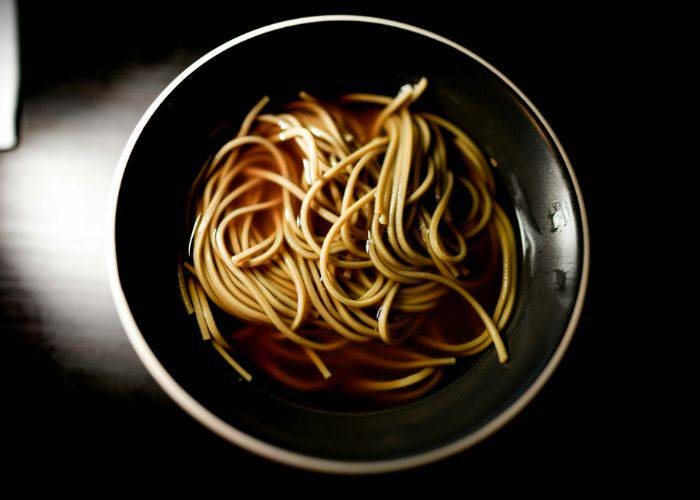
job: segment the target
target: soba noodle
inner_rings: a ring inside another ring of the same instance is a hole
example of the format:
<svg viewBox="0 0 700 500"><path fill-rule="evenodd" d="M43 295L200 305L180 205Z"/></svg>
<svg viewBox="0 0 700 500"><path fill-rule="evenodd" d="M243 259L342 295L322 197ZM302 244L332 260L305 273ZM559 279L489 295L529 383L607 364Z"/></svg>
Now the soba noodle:
<svg viewBox="0 0 700 500"><path fill-rule="evenodd" d="M515 237L510 222L495 200L494 176L481 150L462 130L439 116L409 109L428 86L424 78L414 85L405 85L394 98L370 94L347 94L334 103L320 101L305 93L278 113L262 113L269 103L266 96L246 116L237 134L207 161L194 185L189 199L192 235L187 259L177 272L186 312L194 314L202 335L244 379L251 381L251 374L233 358L237 342L254 341L256 350L255 367L293 389L310 391L341 384L347 392L381 394L398 401L416 398L438 384L444 366L456 363L456 356L473 355L493 344L502 363L509 358L499 332L508 320L514 304L516 285ZM481 332L466 332L463 342L451 342L427 319L448 293L455 293L477 314L483 325ZM500 289L493 311L487 311L473 294L500 276ZM215 317L220 310L250 325L227 335L219 330ZM482 270L467 268L468 255L479 240L487 249L489 264Z"/></svg>

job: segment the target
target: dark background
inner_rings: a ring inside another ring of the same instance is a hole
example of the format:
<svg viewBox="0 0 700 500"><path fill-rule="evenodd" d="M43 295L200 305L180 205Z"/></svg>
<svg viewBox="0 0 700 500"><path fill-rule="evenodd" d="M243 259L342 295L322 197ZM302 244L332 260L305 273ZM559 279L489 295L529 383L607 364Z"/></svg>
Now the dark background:
<svg viewBox="0 0 700 500"><path fill-rule="evenodd" d="M32 2L19 2L22 69L22 101L19 147L0 156L0 382L3 455L12 457L11 470L110 472L124 467L156 475L156 466L187 471L194 477L207 470L238 483L262 474L285 483L312 480L324 487L348 480L302 472L267 462L225 443L193 421L161 391L136 358L117 319L108 289L104 257L107 194L118 157L133 127L152 100L182 70L207 51L245 31L283 19L323 13L357 13L392 18L421 26L457 41L495 65L528 95L554 128L574 165L586 201L592 235L592 267L588 297L578 331L560 367L539 395L513 422L484 442L458 456L418 470L379 478L351 479L363 485L385 480L458 482L536 482L551 476L605 475L631 451L626 444L627 424L622 417L629 391L621 387L625 375L614 362L616 337L624 334L612 311L621 294L619 275L628 271L612 266L627 232L619 223L625 202L617 191L625 168L609 153L613 139L625 122L619 115L626 97L618 75L627 71L634 40L620 35L621 20L601 7L581 6L559 10L495 6L490 10L434 0L426 3L340 2L290 4L193 1L179 8L175 3L122 1L118 3L61 2L39 6Z"/></svg>

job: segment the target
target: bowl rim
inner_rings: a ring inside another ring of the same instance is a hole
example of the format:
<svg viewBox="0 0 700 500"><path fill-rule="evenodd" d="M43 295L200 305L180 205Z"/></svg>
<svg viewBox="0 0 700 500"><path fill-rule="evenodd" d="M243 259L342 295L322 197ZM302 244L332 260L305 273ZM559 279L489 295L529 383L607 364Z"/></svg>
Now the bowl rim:
<svg viewBox="0 0 700 500"><path fill-rule="evenodd" d="M228 441L252 453L286 465L318 472L345 474L366 474L392 472L424 465L447 457L469 448L492 434L514 418L538 393L560 362L573 336L580 317L588 282L590 259L590 238L584 202L578 182L566 152L547 121L523 92L498 70L479 56L459 44L432 32L406 23L375 17L355 15L321 15L286 20L258 28L236 37L206 53L180 73L155 99L138 122L125 145L113 177L109 199L109 218L107 241L107 259L109 284L120 321L134 350L151 375L166 393L183 409L201 424ZM180 386L159 361L145 340L132 315L121 285L118 269L116 245L116 218L121 182L132 151L144 128L154 113L177 86L187 77L217 55L245 41L273 31L306 24L338 21L343 22L359 22L381 25L404 30L435 40L461 52L479 63L496 76L515 93L538 119L547 132L567 168L577 198L583 237L583 248L581 278L573 311L562 339L545 367L531 384L513 403L484 425L468 435L438 448L394 459L371 461L358 461L327 459L291 451L271 444L240 431L211 412Z"/></svg>

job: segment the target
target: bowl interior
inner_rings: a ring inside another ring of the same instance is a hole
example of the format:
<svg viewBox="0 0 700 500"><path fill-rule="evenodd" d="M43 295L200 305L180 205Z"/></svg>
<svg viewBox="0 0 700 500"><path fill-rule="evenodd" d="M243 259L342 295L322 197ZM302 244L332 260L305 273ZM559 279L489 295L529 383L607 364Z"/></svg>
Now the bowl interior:
<svg viewBox="0 0 700 500"><path fill-rule="evenodd" d="M182 388L221 419L245 433L282 448L317 457L351 461L371 461L397 458L437 448L476 431L511 405L527 389L546 366L560 342L572 313L581 278L583 237L578 204L568 169L544 127L520 98L500 78L476 60L439 41L394 27L364 22L328 21L288 27L263 34L228 48L189 75L170 94L147 122L129 157L119 193L116 217L116 253L121 285L138 328L156 357ZM177 255L185 237L183 219L186 193L209 151L240 123L251 106L264 95L272 96L273 104L293 100L300 89L323 98L355 90L393 95L405 82L413 82L426 75L430 84L420 106L442 115L463 128L497 164L496 173L513 208L513 223L520 240L519 284L516 307L504 335L511 360L502 366L492 348L482 353L469 369L439 391L416 402L388 410L358 413L333 412L299 405L255 385L238 382L234 372L202 341L191 317L185 316L176 283Z"/></svg>

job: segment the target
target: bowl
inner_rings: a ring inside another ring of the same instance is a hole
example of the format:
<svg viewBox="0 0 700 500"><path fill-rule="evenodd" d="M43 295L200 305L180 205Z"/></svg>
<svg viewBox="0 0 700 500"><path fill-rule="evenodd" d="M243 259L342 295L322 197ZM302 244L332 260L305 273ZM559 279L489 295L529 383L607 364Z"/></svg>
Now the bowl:
<svg viewBox="0 0 700 500"><path fill-rule="evenodd" d="M138 123L125 148L115 175L111 201L109 273L112 292L121 322L137 354L162 388L189 414L226 440L261 456L301 468L338 473L370 473L391 471L426 464L470 447L503 426L531 400L556 368L572 338L581 310L587 282L589 247L586 217L579 187L567 156L550 127L528 98L498 70L464 47L426 30L384 19L335 15L290 20L258 29L227 42L192 64L161 93ZM237 381L229 366L200 341L193 320L185 314L177 287L178 252L184 237L184 206L188 190L220 131L239 123L251 106L267 94L278 104L294 98L301 89L321 97L356 91L392 94L406 82L416 82L423 75L431 82L422 105L461 126L496 163L495 173L512 208L512 220L518 238L519 278L516 307L503 334L511 359L501 365L493 348L481 353L462 374L436 392L410 404L378 411L349 412L324 410L297 403L256 385Z"/></svg>

